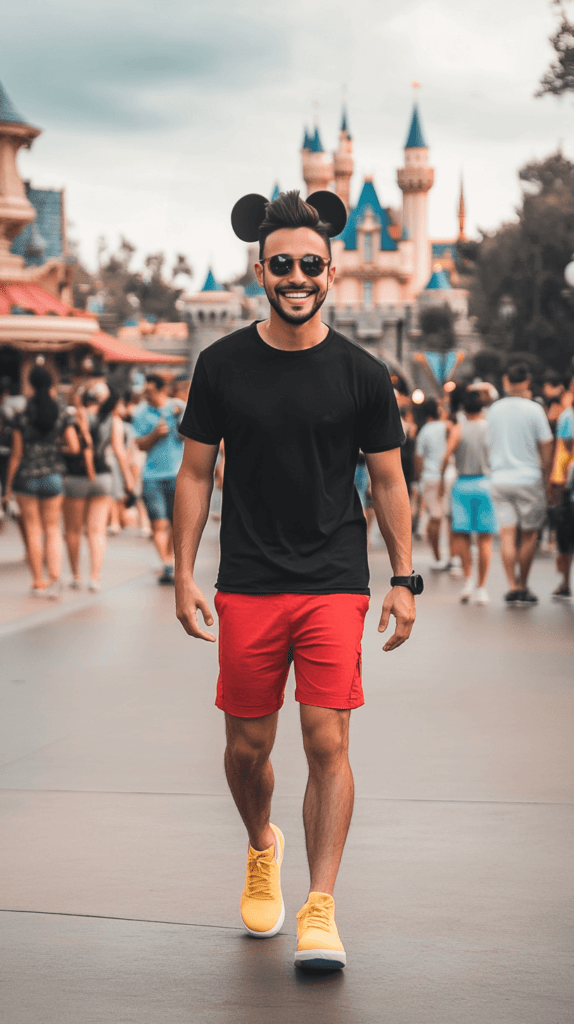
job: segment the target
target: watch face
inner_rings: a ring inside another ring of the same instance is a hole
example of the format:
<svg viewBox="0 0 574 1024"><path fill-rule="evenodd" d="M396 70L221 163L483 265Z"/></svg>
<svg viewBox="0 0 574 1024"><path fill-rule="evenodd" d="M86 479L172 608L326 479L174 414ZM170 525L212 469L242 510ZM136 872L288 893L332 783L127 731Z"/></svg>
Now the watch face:
<svg viewBox="0 0 574 1024"><path fill-rule="evenodd" d="M422 575L415 574L412 578L413 582L413 592L417 595L421 594L424 589L424 583Z"/></svg>

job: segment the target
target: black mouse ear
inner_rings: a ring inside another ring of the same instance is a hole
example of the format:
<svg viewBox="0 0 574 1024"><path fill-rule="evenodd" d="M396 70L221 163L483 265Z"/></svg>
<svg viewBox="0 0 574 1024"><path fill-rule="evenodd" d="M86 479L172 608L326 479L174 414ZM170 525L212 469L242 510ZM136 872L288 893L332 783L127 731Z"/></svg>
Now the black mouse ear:
<svg viewBox="0 0 574 1024"><path fill-rule="evenodd" d="M321 190L315 192L306 199L306 202L317 210L322 221L330 224L329 237L332 238L340 234L343 230L347 221L347 213L345 205L337 194L333 192L325 190Z"/></svg>
<svg viewBox="0 0 574 1024"><path fill-rule="evenodd" d="M258 240L259 228L265 217L265 213L269 200L258 194L249 194L244 196L234 205L231 215L231 221L234 232L243 242L254 242Z"/></svg>

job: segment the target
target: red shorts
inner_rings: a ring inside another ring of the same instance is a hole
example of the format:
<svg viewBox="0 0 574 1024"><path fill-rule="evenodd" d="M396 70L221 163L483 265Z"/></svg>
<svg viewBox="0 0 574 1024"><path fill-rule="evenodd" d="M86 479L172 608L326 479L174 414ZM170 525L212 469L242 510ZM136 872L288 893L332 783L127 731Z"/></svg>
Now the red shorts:
<svg viewBox="0 0 574 1024"><path fill-rule="evenodd" d="M217 591L215 605L219 618L219 658L220 670L217 688L216 706L232 716L248 718L265 716L277 712L283 703L285 686L291 662L294 662L296 682L295 699L301 703L319 707L342 709L356 708L364 703L361 675L361 642L364 620L369 604L368 596L355 594L307 595L294 594L260 595L237 594Z"/></svg>

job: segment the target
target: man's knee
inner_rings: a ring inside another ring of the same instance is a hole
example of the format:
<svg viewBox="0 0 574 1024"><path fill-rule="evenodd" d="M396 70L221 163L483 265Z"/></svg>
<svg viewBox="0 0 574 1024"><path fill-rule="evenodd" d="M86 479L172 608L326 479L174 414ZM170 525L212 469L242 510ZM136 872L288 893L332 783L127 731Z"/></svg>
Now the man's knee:
<svg viewBox="0 0 574 1024"><path fill-rule="evenodd" d="M319 770L326 770L337 767L342 761L346 761L348 750L348 732L349 712L332 709L319 709L329 713L309 722L303 722L303 739L305 751L310 767Z"/></svg>
<svg viewBox="0 0 574 1024"><path fill-rule="evenodd" d="M273 724L261 721L256 723L250 720L241 720L228 715L227 728L227 737L226 758L231 760L236 766L243 770L253 770L265 764L269 758L273 746L275 731Z"/></svg>

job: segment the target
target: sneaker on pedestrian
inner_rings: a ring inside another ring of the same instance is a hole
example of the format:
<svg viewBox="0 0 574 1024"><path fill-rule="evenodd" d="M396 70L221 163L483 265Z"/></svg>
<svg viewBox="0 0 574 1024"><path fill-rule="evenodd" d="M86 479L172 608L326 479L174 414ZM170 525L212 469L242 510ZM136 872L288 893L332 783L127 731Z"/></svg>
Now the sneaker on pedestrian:
<svg viewBox="0 0 574 1024"><path fill-rule="evenodd" d="M268 938L278 934L284 922L285 911L280 882L280 875L284 849L284 837L279 828L271 824L270 826L276 837L275 844L263 851L257 851L249 845L245 888L241 897L240 907L243 923L248 933L257 938Z"/></svg>
<svg viewBox="0 0 574 1024"><path fill-rule="evenodd" d="M295 966L310 970L339 970L346 966L346 954L338 933L335 921L335 902L331 895L319 892L311 892L307 902L297 914L298 924L298 943L294 960Z"/></svg>
<svg viewBox="0 0 574 1024"><path fill-rule="evenodd" d="M471 577L465 581L464 586L460 594L459 601L464 604L468 603L473 593L473 583Z"/></svg>
<svg viewBox="0 0 574 1024"><path fill-rule="evenodd" d="M62 587L60 581L56 580L51 582L40 594L47 600L59 600L62 596Z"/></svg>
<svg viewBox="0 0 574 1024"><path fill-rule="evenodd" d="M522 591L518 589L508 591L504 598L505 602L510 605L518 605Z"/></svg>
<svg viewBox="0 0 574 1024"><path fill-rule="evenodd" d="M551 596L553 600L561 601L559 600L570 601L572 598L572 592L570 586L561 586L554 591Z"/></svg>
<svg viewBox="0 0 574 1024"><path fill-rule="evenodd" d="M520 594L518 601L520 605L534 605L538 603L538 598L528 587L519 592Z"/></svg>
<svg viewBox="0 0 574 1024"><path fill-rule="evenodd" d="M163 585L167 585L174 584L174 569L173 565L164 565L162 572L158 578L158 584Z"/></svg>
<svg viewBox="0 0 574 1024"><path fill-rule="evenodd" d="M99 581L94 579L90 579L88 589L90 593L99 593L101 589L101 585Z"/></svg>
<svg viewBox="0 0 574 1024"><path fill-rule="evenodd" d="M448 563L448 567L449 575L454 578L462 578L464 574L463 572L462 563L460 556L453 556Z"/></svg>
<svg viewBox="0 0 574 1024"><path fill-rule="evenodd" d="M478 605L484 606L490 603L490 599L486 589L483 587L478 587L474 595L474 603Z"/></svg>
<svg viewBox="0 0 574 1024"><path fill-rule="evenodd" d="M438 572L443 572L448 568L449 564L446 560L432 560L429 567L431 571Z"/></svg>
<svg viewBox="0 0 574 1024"><path fill-rule="evenodd" d="M72 577L68 582L68 585L69 589L73 589L76 590L81 588L81 581L80 579L76 579Z"/></svg>

